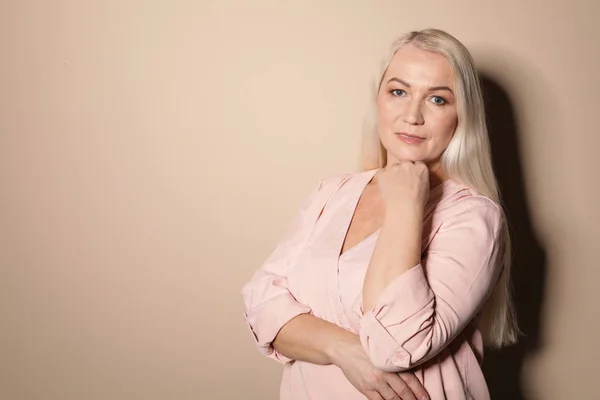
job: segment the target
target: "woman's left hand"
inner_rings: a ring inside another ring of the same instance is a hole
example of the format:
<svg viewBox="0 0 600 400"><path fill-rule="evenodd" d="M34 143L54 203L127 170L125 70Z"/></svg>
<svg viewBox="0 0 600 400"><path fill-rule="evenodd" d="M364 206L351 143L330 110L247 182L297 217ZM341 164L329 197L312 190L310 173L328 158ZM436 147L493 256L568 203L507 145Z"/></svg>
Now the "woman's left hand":
<svg viewBox="0 0 600 400"><path fill-rule="evenodd" d="M351 340L335 342L332 347L330 358L331 362L339 367L352 385L369 400L414 400L429 399L427 391L412 371L397 372L386 372L376 369L367 355L358 337L354 335Z"/></svg>
<svg viewBox="0 0 600 400"><path fill-rule="evenodd" d="M386 214L399 214L412 213L416 211L422 211L429 197L429 172L426 164L420 161L403 161L398 163L389 165L382 169L378 174L377 183L384 203Z"/></svg>

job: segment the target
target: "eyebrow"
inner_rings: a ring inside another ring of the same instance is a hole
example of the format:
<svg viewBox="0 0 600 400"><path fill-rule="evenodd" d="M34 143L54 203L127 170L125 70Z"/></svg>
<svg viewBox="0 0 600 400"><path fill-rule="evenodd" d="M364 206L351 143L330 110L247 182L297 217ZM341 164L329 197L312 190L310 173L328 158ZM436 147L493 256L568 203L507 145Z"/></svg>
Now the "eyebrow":
<svg viewBox="0 0 600 400"><path fill-rule="evenodd" d="M454 95L453 91L447 86L436 86L428 88L431 91L442 90L446 90L453 94ZM395 81L409 88L412 86L407 82L401 79L397 78L393 78L389 79L387 83L391 83L389 82Z"/></svg>

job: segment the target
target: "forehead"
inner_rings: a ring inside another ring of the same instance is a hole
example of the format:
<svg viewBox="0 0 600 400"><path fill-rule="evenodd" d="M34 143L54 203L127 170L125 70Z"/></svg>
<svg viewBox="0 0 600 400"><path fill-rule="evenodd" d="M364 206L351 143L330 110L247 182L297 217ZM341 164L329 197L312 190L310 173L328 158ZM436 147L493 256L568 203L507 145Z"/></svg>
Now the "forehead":
<svg viewBox="0 0 600 400"><path fill-rule="evenodd" d="M454 74L450 65L445 56L418 48L410 44L400 48L393 57L384 76L384 83L389 79L395 77L416 85L422 84L430 86L445 86L454 87Z"/></svg>

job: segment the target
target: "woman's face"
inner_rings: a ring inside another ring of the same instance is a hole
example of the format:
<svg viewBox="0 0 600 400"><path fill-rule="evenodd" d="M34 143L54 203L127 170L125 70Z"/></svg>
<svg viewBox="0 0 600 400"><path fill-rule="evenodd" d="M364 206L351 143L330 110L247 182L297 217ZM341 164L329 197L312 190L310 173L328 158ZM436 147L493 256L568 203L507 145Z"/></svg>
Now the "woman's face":
<svg viewBox="0 0 600 400"><path fill-rule="evenodd" d="M406 160L425 162L431 169L438 167L441 155L449 143L455 131L458 121L456 99L454 95L454 74L448 61L444 56L419 49L409 44L399 49L395 54L383 78L377 97L378 123L378 132L380 140L387 151L388 164Z"/></svg>

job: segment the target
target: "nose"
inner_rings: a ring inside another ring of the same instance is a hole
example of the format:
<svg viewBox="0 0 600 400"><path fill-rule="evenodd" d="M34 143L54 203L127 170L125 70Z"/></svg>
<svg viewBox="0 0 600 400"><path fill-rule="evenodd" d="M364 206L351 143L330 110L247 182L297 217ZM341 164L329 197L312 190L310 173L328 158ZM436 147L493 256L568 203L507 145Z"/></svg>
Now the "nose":
<svg viewBox="0 0 600 400"><path fill-rule="evenodd" d="M405 111L403 117L403 121L408 124L413 125L423 125L424 121L423 115L421 111L421 107L420 103L418 99L410 99L406 105Z"/></svg>

